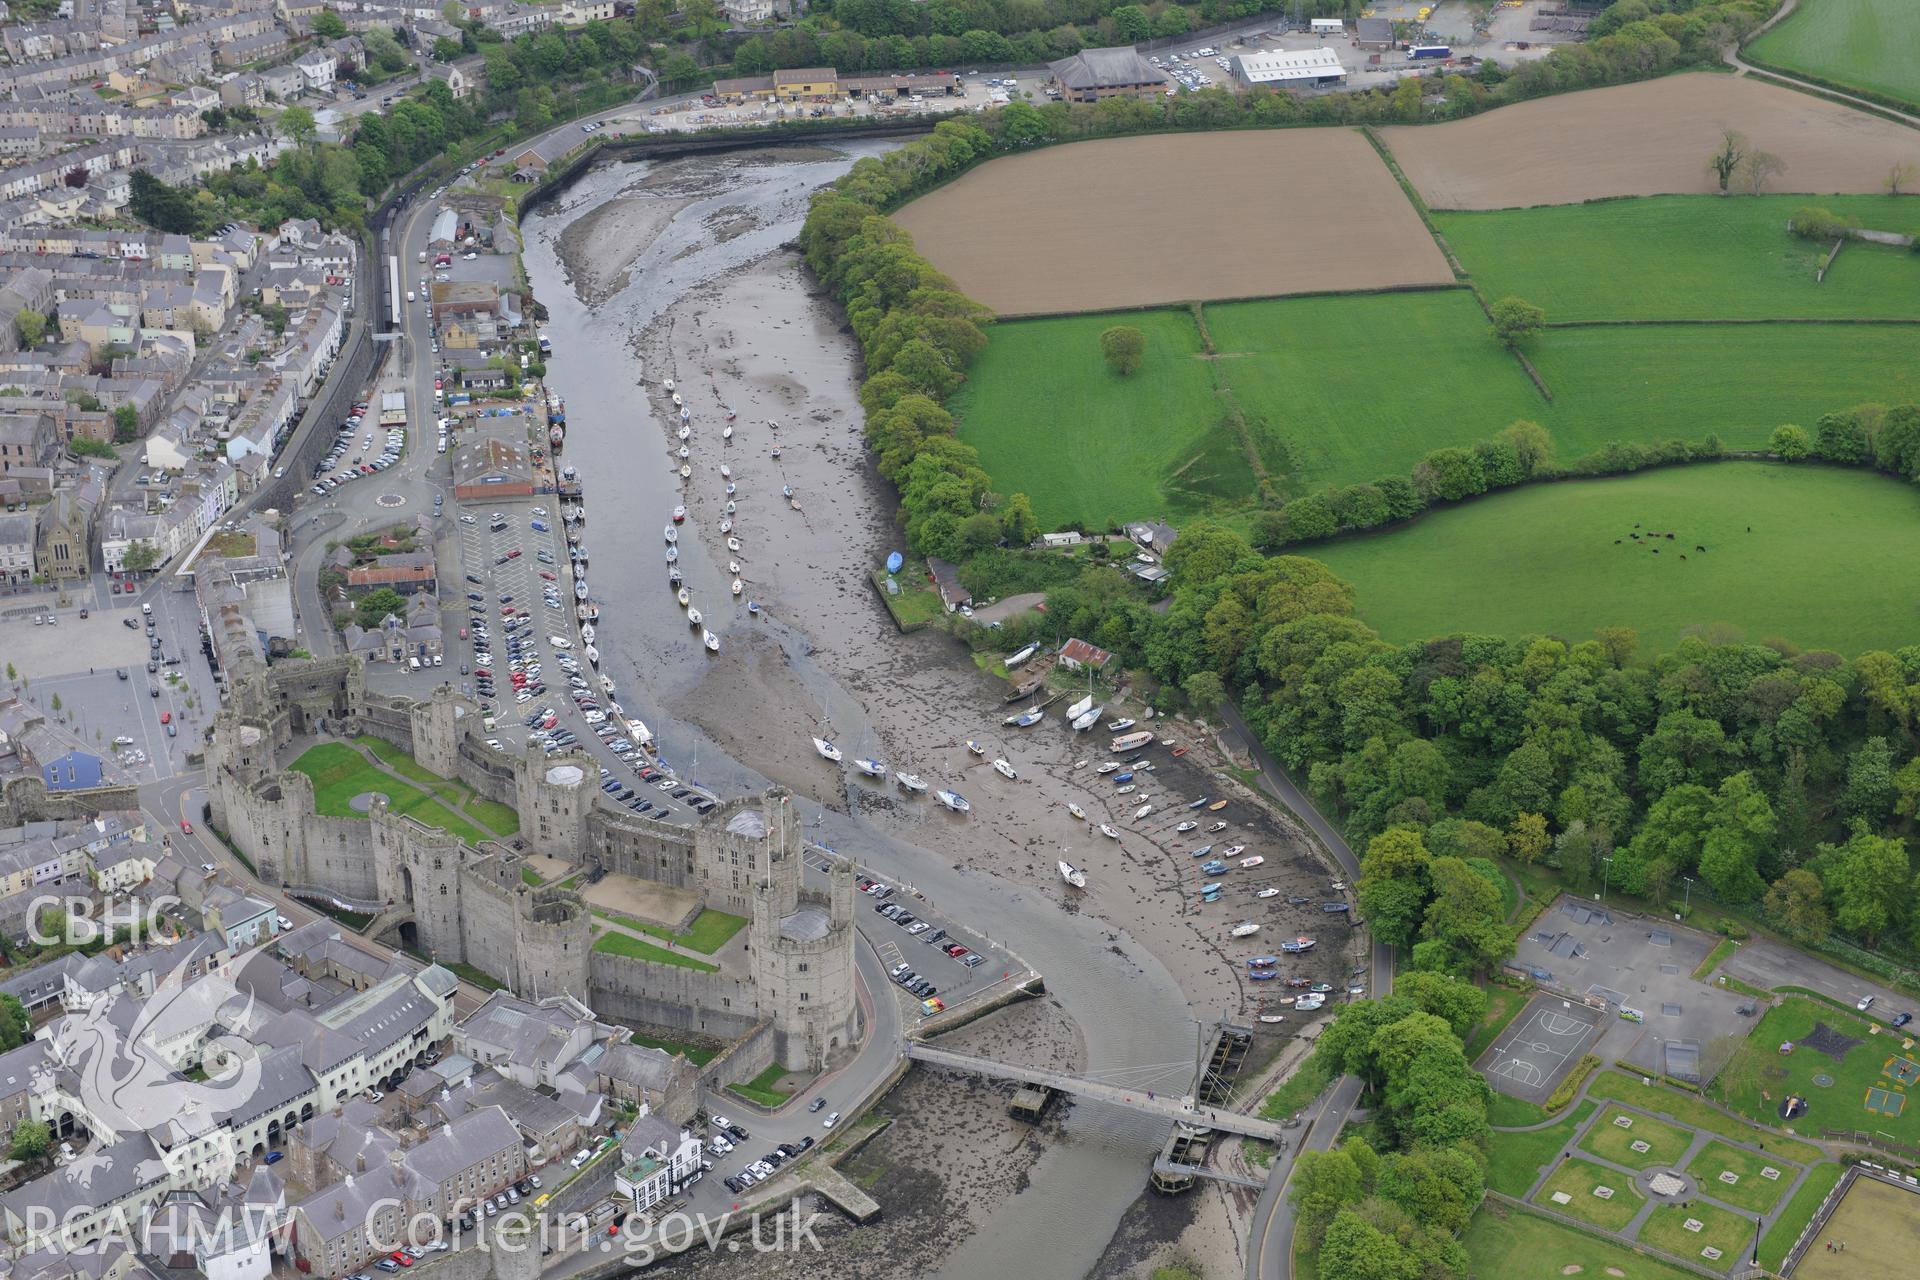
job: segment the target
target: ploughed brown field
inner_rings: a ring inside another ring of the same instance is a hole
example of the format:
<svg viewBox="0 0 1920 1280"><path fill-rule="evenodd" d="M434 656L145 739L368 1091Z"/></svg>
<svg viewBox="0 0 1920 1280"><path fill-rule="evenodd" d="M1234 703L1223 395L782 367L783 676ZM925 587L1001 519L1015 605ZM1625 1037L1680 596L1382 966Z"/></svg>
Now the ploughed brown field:
<svg viewBox="0 0 1920 1280"><path fill-rule="evenodd" d="M1087 141L995 160L901 209L894 218L911 233L920 252L955 280L963 292L1002 315L1089 312L1164 303L1453 283L1447 264L1383 162L1358 131L1333 128L1164 135Z"/></svg>
<svg viewBox="0 0 1920 1280"><path fill-rule="evenodd" d="M1753 146L1782 158L1786 166L1763 189L1775 193L1878 193L1894 163L1920 161L1920 133L1869 114L1758 80L1711 73L1690 73L1523 102L1459 122L1380 129L1381 137L1416 190L1434 208L1474 210L1575 203L1604 197L1713 193L1719 184L1706 165L1727 127L1743 133Z"/></svg>

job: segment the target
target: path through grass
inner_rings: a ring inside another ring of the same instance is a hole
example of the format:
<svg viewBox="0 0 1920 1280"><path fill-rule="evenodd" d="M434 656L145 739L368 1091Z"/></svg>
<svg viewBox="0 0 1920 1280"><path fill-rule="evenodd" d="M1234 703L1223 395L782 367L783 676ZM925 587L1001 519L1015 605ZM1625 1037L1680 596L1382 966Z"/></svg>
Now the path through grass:
<svg viewBox="0 0 1920 1280"><path fill-rule="evenodd" d="M1523 1197L1545 1166L1552 1161L1571 1138L1578 1124L1596 1109L1597 1104L1583 1100L1559 1123L1544 1129L1525 1132L1495 1132L1490 1137L1487 1180L1489 1188L1517 1198Z"/></svg>

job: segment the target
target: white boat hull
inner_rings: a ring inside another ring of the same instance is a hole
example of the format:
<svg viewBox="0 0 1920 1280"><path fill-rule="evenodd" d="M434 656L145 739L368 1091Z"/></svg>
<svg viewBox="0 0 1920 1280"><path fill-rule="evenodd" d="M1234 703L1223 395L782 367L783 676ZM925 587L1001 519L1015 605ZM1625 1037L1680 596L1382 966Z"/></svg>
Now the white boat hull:
<svg viewBox="0 0 1920 1280"><path fill-rule="evenodd" d="M1087 886L1087 878L1085 873L1064 860L1057 863L1059 872L1063 880L1072 887L1083 889Z"/></svg>

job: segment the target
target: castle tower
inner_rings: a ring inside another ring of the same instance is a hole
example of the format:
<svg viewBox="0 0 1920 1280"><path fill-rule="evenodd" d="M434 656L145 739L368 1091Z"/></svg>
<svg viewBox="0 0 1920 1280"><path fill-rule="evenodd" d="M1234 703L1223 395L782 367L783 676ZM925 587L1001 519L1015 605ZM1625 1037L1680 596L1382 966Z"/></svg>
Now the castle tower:
<svg viewBox="0 0 1920 1280"><path fill-rule="evenodd" d="M425 825L407 817L390 815L385 800L375 799L369 812L376 863L376 881L384 898L413 909L418 946L439 958L463 962L466 958L461 925L462 899L461 869L465 860L459 837Z"/></svg>
<svg viewBox="0 0 1920 1280"><path fill-rule="evenodd" d="M574 751L542 759L527 753L514 757L517 806L521 820L521 836L535 852L577 864L582 860L587 844L587 818L596 790L592 783L597 777L597 762L584 752Z"/></svg>
<svg viewBox="0 0 1920 1280"><path fill-rule="evenodd" d="M515 919L515 973L511 976L514 993L524 998L535 1000L566 993L585 1002L588 995L592 931L590 914L583 900L575 892L553 888L527 889L523 886Z"/></svg>
<svg viewBox="0 0 1920 1280"><path fill-rule="evenodd" d="M833 859L825 891L804 885L803 841L791 796L779 790L769 792L763 803L768 834L766 878L756 891L752 922L751 967L761 1014L774 1022L777 1058L790 1070L817 1070L825 1066L830 1056L850 1048L859 1032L854 982L853 867L845 858Z"/></svg>
<svg viewBox="0 0 1920 1280"><path fill-rule="evenodd" d="M475 706L448 686L440 685L433 689L427 702L412 702L409 715L414 758L423 766L441 777L457 777L459 748L468 724L477 723Z"/></svg>

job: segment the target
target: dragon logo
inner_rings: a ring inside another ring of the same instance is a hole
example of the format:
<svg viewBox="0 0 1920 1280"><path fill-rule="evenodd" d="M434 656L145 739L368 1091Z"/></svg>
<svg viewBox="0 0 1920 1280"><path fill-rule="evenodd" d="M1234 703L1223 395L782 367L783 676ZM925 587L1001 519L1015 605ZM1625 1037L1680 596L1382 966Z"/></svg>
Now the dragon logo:
<svg viewBox="0 0 1920 1280"><path fill-rule="evenodd" d="M79 1185L87 1187L116 1160L114 1148L124 1140L145 1132L161 1150L179 1151L217 1134L227 1147L206 1152L194 1161L204 1166L210 1156L218 1177L230 1172L236 1138L222 1128L225 1118L244 1112L260 1086L261 1066L256 1050L237 1031L253 1024L253 997L238 990L224 973L196 976L182 962L159 979L150 999L115 991L54 1023L46 1079L36 1082L36 1093L63 1093L92 1136L93 1145L69 1167ZM197 1062L207 1079L190 1080L175 1063ZM142 1169L142 1180L165 1169Z"/></svg>

